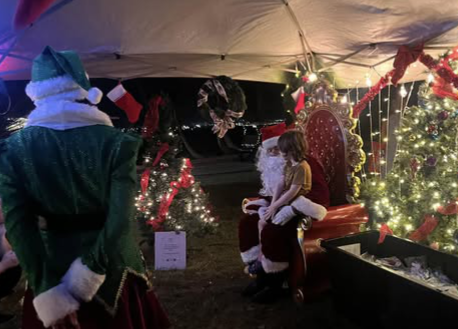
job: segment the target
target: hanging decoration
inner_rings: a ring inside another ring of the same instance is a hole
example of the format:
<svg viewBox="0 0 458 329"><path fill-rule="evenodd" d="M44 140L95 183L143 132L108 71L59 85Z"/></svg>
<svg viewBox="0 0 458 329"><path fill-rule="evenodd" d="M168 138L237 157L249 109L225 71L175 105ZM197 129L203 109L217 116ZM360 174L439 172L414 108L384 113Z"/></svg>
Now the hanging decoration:
<svg viewBox="0 0 458 329"><path fill-rule="evenodd" d="M120 82L118 85L107 94L107 97L126 113L127 116L130 123L134 123L138 120L140 113L142 109L142 105L137 102L134 98L124 87Z"/></svg>
<svg viewBox="0 0 458 329"><path fill-rule="evenodd" d="M197 105L200 110L203 117L212 121L214 125L212 130L219 138L223 138L229 129L233 129L235 125L234 119L239 119L244 115L246 108L245 95L243 91L240 87L237 82L226 76L220 76L206 81L199 91Z"/></svg>
<svg viewBox="0 0 458 329"><path fill-rule="evenodd" d="M458 89L458 77L450 67L449 61L458 59L458 48L455 48L450 55L439 61L434 60L431 56L424 53L423 48L424 44L420 44L414 47L400 46L393 65L394 69L385 74L376 85L372 87L358 103L353 107L353 115L356 119L364 109L375 97L384 88L391 82L396 85L403 76L407 68L413 63L418 60L429 69L436 72L438 76L435 80L433 87L433 92L440 97L447 97L452 96L453 99L458 99L458 95L454 94L450 84Z"/></svg>

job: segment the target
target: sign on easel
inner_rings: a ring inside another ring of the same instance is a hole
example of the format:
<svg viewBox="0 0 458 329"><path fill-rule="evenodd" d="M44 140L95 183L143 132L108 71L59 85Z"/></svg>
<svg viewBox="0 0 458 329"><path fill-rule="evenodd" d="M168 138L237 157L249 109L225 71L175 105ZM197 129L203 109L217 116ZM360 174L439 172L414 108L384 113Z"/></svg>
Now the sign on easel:
<svg viewBox="0 0 458 329"><path fill-rule="evenodd" d="M177 232L155 232L155 269L159 270L186 269L186 233L181 231Z"/></svg>

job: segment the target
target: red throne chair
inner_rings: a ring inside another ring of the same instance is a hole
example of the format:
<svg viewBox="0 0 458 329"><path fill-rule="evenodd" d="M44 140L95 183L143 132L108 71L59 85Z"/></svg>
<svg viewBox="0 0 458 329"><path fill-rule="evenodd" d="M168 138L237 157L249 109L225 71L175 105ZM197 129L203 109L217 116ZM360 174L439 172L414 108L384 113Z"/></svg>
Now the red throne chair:
<svg viewBox="0 0 458 329"><path fill-rule="evenodd" d="M298 114L297 128L303 129L309 145L310 155L320 162L324 169L330 192L330 199L331 205L325 218L321 221L313 221L306 218L299 222L297 240L291 266L289 284L296 301L301 302L328 288L329 284L325 250L320 247L320 240L340 237L359 232L361 225L367 223L368 215L365 209L355 201L359 193L360 180L355 175L361 168L365 161L365 155L362 149L362 139L354 133L356 122L352 117L352 110L350 104L335 102L335 92L324 82L317 85L311 97L312 103Z"/></svg>

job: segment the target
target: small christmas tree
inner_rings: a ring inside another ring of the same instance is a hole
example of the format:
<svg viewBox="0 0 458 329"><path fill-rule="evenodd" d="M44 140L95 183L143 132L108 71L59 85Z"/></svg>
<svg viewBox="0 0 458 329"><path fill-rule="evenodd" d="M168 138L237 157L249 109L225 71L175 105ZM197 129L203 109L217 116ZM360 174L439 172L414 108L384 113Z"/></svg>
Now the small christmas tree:
<svg viewBox="0 0 458 329"><path fill-rule="evenodd" d="M157 96L149 103L149 108L144 120L142 135L145 141L144 150L141 160L140 181L140 189L136 199L137 219L143 223L142 228L145 237L150 241L153 237L153 231L171 231L176 230L185 231L189 234L201 235L210 231L216 226L216 219L211 212L207 195L203 191L191 173L192 165L190 160L181 156L182 142L173 124L172 112L168 98L163 96Z"/></svg>
<svg viewBox="0 0 458 329"><path fill-rule="evenodd" d="M385 179L375 178L367 181L363 188L363 196L370 212L370 219L373 225L379 228L383 224L384 230L391 230L394 234L427 244L434 248L453 253L458 251L457 177L458 167L457 121L458 115L458 99L456 91L438 76L433 84L425 84L420 87L419 96L419 105L407 109L403 115L400 126L395 135L398 142L395 161L392 170ZM455 65L454 61L448 64Z"/></svg>

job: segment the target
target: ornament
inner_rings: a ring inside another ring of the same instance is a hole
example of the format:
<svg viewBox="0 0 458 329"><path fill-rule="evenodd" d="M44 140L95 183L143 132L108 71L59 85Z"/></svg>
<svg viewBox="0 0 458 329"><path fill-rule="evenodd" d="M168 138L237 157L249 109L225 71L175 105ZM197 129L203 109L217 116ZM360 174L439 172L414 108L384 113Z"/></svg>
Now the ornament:
<svg viewBox="0 0 458 329"><path fill-rule="evenodd" d="M431 155L432 156L428 156L425 163L429 166L431 167L435 167L437 163L437 158Z"/></svg>
<svg viewBox="0 0 458 329"><path fill-rule="evenodd" d="M430 245L431 248L435 250L439 250L440 246L441 245L437 242L432 242Z"/></svg>
<svg viewBox="0 0 458 329"><path fill-rule="evenodd" d="M427 130L429 134L433 134L435 131L437 134L437 126L434 124L432 124L428 126L428 130Z"/></svg>
<svg viewBox="0 0 458 329"><path fill-rule="evenodd" d="M416 136L413 134L409 136L409 140L410 142L414 142L416 140Z"/></svg>
<svg viewBox="0 0 458 329"><path fill-rule="evenodd" d="M411 177L413 180L416 176L416 174L420 168L420 163L417 158L412 158L410 161L411 173Z"/></svg>
<svg viewBox="0 0 458 329"><path fill-rule="evenodd" d="M313 105L314 104L310 101L306 101L308 102L305 102L305 108L311 108Z"/></svg>
<svg viewBox="0 0 458 329"><path fill-rule="evenodd" d="M449 112L444 110L445 111L440 111L442 112L438 113L437 117L438 119L444 121L442 120L446 120L449 116Z"/></svg>

